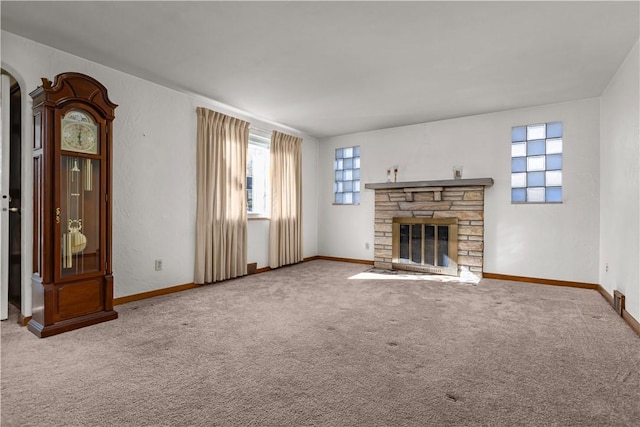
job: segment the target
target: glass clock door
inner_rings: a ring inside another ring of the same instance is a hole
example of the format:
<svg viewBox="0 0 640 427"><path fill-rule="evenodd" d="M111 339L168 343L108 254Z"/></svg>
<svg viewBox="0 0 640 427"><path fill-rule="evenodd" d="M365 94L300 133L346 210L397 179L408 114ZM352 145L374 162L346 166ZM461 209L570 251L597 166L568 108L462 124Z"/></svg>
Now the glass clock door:
<svg viewBox="0 0 640 427"><path fill-rule="evenodd" d="M67 277L100 271L100 235L101 225L100 217L101 213L100 204L100 160L76 156L61 155L60 182L60 205L56 210L56 221L60 227L60 271L62 277Z"/></svg>

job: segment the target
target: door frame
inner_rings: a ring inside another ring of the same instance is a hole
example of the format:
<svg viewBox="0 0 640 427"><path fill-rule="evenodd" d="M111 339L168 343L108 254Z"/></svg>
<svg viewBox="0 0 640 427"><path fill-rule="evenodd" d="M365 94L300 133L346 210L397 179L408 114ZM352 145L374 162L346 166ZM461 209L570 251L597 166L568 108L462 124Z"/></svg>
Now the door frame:
<svg viewBox="0 0 640 427"><path fill-rule="evenodd" d="M33 271L32 263L33 259L33 153L32 147L33 133L33 121L31 117L31 99L28 95L28 87L34 89L40 84L39 79L29 86L21 73L2 61L0 67L12 75L19 85L21 93L21 111L22 119L21 142L22 146L21 185L21 289L21 311L19 323L26 325L32 314L32 296L31 283ZM8 254L1 254L8 259ZM8 231L8 220L6 226Z"/></svg>

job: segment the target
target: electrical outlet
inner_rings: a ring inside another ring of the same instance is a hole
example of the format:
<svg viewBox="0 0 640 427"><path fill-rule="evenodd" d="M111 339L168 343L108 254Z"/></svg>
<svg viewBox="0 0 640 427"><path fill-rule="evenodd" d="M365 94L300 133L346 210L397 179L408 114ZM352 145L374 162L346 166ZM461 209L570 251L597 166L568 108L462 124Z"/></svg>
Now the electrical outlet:
<svg viewBox="0 0 640 427"><path fill-rule="evenodd" d="M605 272L608 272L609 271L609 267L607 262L605 265Z"/></svg>
<svg viewBox="0 0 640 427"><path fill-rule="evenodd" d="M161 259L156 259L155 262L155 270L157 271L161 271L163 268L163 260Z"/></svg>

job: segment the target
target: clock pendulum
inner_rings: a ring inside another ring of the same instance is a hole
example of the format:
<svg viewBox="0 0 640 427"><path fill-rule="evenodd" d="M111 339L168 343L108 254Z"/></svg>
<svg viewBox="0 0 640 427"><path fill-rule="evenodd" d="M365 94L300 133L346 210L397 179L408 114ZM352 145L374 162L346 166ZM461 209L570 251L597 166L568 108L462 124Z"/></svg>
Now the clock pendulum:
<svg viewBox="0 0 640 427"><path fill-rule="evenodd" d="M73 268L73 257L81 252L85 249L87 242L86 236L82 233L83 201L83 192L81 188L81 171L78 166L78 158L73 158L73 161L67 161L67 212L69 213L68 226L68 233L63 235L63 268Z"/></svg>

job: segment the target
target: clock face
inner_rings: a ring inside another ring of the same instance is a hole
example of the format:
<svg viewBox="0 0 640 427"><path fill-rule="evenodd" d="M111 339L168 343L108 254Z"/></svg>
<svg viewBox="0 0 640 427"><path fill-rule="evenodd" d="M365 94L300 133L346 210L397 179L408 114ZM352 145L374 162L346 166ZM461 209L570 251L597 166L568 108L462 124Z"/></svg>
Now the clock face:
<svg viewBox="0 0 640 427"><path fill-rule="evenodd" d="M89 115L77 110L72 110L65 115L62 120L61 149L69 151L91 154L98 154L99 148L97 127Z"/></svg>

